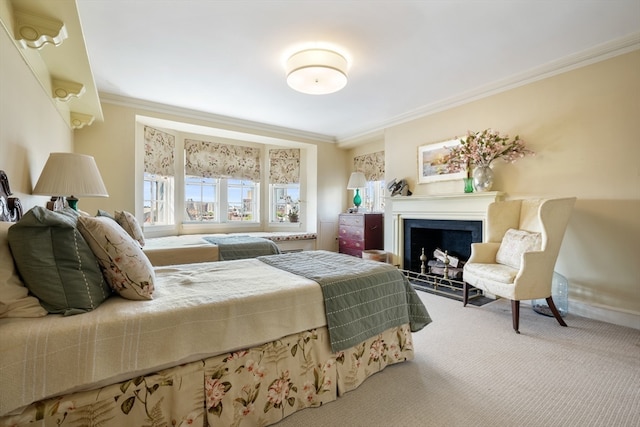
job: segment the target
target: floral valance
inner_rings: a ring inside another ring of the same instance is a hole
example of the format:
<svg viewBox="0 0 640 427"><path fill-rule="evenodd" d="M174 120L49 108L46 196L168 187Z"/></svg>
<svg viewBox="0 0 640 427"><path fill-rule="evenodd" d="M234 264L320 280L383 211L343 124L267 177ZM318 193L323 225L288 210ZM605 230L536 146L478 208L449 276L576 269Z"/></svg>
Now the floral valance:
<svg viewBox="0 0 640 427"><path fill-rule="evenodd" d="M174 165L175 137L172 135L145 125L144 130L144 172L164 176L173 176L175 172Z"/></svg>
<svg viewBox="0 0 640 427"><path fill-rule="evenodd" d="M269 182L273 184L285 184L300 183L300 149L269 149L270 173Z"/></svg>
<svg viewBox="0 0 640 427"><path fill-rule="evenodd" d="M185 139L185 174L189 175L213 178L228 178L249 180L255 182L260 182L260 150L256 148L237 145L232 145L188 139Z"/></svg>
<svg viewBox="0 0 640 427"><path fill-rule="evenodd" d="M355 157L354 160L354 170L358 172L363 172L367 181L381 181L385 179L385 164L384 151L378 152Z"/></svg>

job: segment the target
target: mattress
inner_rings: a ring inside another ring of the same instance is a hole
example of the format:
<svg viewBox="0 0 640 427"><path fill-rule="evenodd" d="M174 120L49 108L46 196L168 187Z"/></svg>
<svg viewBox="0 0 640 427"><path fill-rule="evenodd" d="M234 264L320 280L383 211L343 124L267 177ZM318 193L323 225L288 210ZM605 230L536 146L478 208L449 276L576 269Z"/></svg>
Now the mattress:
<svg viewBox="0 0 640 427"><path fill-rule="evenodd" d="M44 398L69 392L90 389L210 356L265 343L295 333L326 325L322 292L317 282L281 270L254 259L160 267L156 269L157 281L153 301L132 301L113 296L92 312L66 317L52 315L37 319L0 319L0 416Z"/></svg>

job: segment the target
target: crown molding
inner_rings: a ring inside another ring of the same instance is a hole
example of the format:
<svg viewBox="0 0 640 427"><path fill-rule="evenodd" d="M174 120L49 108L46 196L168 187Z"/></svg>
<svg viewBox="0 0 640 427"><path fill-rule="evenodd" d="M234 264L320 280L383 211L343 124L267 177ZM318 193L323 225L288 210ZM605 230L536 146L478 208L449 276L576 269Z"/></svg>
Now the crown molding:
<svg viewBox="0 0 640 427"><path fill-rule="evenodd" d="M109 93L99 92L101 102L125 107L142 109L146 111L152 111L157 113L168 114L200 121L210 122L209 126L238 130L245 133L253 133L288 140L292 140L300 142L327 143L336 143L336 139L332 136L282 127L210 113L163 104Z"/></svg>
<svg viewBox="0 0 640 427"><path fill-rule="evenodd" d="M360 132L335 137L340 147L350 147L374 141L384 129L418 119L481 99L522 86L544 79L599 62L640 49L640 31L625 37L607 43L601 44L592 48L543 65L499 81L480 87L457 96L424 106L391 119L382 123L374 128L364 129Z"/></svg>

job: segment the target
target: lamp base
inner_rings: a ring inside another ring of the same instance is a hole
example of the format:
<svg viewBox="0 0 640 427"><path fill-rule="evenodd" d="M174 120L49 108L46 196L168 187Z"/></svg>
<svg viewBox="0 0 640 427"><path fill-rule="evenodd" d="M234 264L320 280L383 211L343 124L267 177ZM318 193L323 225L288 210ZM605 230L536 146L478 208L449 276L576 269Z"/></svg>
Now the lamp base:
<svg viewBox="0 0 640 427"><path fill-rule="evenodd" d="M358 209L362 202L362 201L361 197L359 193L359 189L356 189L356 192L354 196L353 202L356 208L357 209Z"/></svg>
<svg viewBox="0 0 640 427"><path fill-rule="evenodd" d="M76 198L73 195L68 197L67 196L66 200L69 207L77 211L77 207L78 199Z"/></svg>

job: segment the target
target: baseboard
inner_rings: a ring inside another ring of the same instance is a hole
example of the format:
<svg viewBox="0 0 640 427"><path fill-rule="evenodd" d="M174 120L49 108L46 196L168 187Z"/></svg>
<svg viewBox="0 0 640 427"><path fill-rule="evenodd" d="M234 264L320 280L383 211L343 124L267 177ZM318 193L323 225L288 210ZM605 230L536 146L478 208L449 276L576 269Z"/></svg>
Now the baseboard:
<svg viewBox="0 0 640 427"><path fill-rule="evenodd" d="M588 304L570 300L568 313L575 315L631 328L640 330L640 313L637 312L625 311L607 306Z"/></svg>

